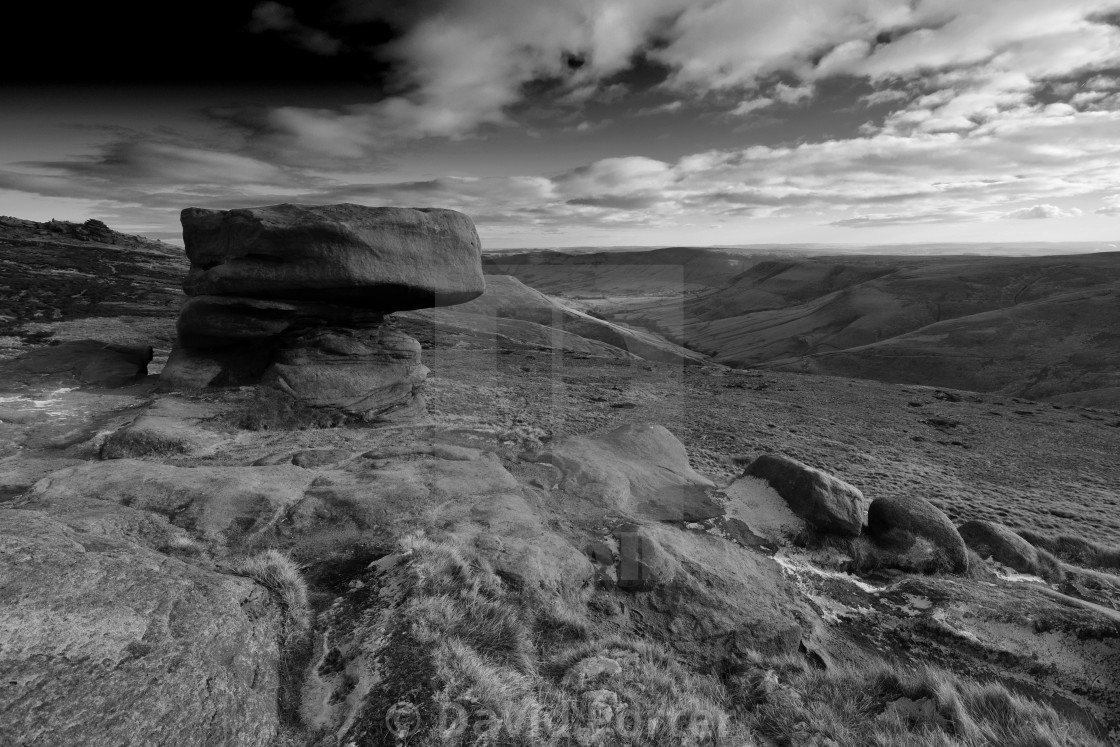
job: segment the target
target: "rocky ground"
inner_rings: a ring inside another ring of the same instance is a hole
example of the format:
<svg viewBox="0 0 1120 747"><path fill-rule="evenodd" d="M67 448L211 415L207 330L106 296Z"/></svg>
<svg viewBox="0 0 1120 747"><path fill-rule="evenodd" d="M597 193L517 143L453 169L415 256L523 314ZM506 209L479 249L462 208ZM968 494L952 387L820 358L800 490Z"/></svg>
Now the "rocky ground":
<svg viewBox="0 0 1120 747"><path fill-rule="evenodd" d="M80 382L73 372L28 364L84 322L108 341L153 344L157 372L170 344L158 335L130 339L113 316L35 322L36 338L17 330L0 374L0 619L0 742L16 744L426 744L461 743L600 744L854 745L859 744L1104 744L1120 735L1120 585L1112 568L1070 565L1048 580L977 557L968 573L914 573L857 565L851 541L804 541L804 526L765 482L743 475L743 466L764 452L788 455L851 483L870 500L925 498L957 524L975 518L1114 546L1120 542L1120 413L953 390L699 364L685 357L656 362L588 338L557 345L550 329L415 312L395 315L396 328L422 342L428 414L412 423L339 425L266 390L162 391L155 375L113 388ZM173 330L175 308L150 324ZM1053 707L1061 716L1038 715L1030 701ZM933 663L950 674L907 673ZM1034 724L1034 741L1009 723Z"/></svg>

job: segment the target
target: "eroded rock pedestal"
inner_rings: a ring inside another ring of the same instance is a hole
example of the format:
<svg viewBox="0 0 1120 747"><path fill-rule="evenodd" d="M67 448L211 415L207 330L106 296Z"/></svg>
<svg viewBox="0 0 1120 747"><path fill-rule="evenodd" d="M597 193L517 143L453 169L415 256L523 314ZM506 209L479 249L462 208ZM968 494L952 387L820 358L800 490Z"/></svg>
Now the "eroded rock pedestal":
<svg viewBox="0 0 1120 747"><path fill-rule="evenodd" d="M395 330L385 316L390 312L463 303L484 291L479 239L470 218L458 212L439 209L373 208L348 204L313 207L286 205L224 211L187 208L182 214L185 247L192 264L182 287L189 296L177 322L178 341L160 377L169 388L189 388L258 384L274 387L311 406L332 407L367 420L399 417L423 408L417 389L428 373L420 361L420 343Z"/></svg>

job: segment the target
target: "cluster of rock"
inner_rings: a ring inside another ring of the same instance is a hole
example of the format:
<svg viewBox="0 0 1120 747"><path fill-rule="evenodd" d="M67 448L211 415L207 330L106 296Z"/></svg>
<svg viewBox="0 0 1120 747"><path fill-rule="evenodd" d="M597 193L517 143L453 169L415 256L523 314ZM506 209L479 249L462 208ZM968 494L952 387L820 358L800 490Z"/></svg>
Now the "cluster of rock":
<svg viewBox="0 0 1120 747"><path fill-rule="evenodd" d="M920 496L885 496L869 501L858 488L822 471L781 454L764 454L746 465L741 479L757 478L766 481L795 518L795 524L786 523L775 533L764 518L751 526L774 539L791 539L800 543L810 538L802 532L807 528L818 537L830 535L844 538L855 555L853 571L886 566L917 573L941 572L964 573L969 569L969 550L982 559L991 559L1013 570L1058 581L1064 575L1059 562L1040 551L1008 527L992 521L970 520L957 527L941 509Z"/></svg>
<svg viewBox="0 0 1120 747"><path fill-rule="evenodd" d="M177 322L178 340L160 378L173 389L260 384L274 387L311 406L331 407L370 420L399 416L423 407L417 391L428 371L420 362L420 343L394 329L385 318L390 312L463 303L484 292L480 243L471 219L460 213L445 209L374 208L350 204L319 206L280 205L228 211L188 208L181 212L186 252L192 265L182 286L188 297Z"/></svg>
<svg viewBox="0 0 1120 747"><path fill-rule="evenodd" d="M942 571L960 574L968 569L968 555L965 541L952 522L939 508L920 496L897 497L887 496L869 501L858 488L822 471L781 454L763 454L747 466L743 476L764 479L776 490L792 512L816 532L848 538L857 552L863 555L862 563L871 566L888 566L915 572Z"/></svg>

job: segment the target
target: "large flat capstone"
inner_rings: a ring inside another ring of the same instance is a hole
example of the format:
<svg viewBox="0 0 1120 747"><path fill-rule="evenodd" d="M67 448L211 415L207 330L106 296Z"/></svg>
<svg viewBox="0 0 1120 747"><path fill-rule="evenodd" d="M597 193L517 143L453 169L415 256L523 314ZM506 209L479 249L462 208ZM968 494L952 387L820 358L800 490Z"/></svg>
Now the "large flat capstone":
<svg viewBox="0 0 1120 747"><path fill-rule="evenodd" d="M434 208L370 207L352 204L313 206L284 204L226 211L188 207L181 214L185 246L191 265L183 286L187 295L235 296L322 301L392 311L458 304L480 296L486 287L481 268L481 245L471 218L456 211Z"/></svg>

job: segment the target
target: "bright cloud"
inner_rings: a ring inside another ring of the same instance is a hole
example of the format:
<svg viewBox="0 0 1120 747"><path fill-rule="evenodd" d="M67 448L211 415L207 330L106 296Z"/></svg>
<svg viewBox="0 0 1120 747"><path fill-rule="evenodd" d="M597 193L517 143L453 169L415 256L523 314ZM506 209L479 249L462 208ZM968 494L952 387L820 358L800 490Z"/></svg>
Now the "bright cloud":
<svg viewBox="0 0 1120 747"><path fill-rule="evenodd" d="M1019 209L1009 212L1002 216L1003 218L1014 219L1045 219L1075 217L1081 215L1081 211L1075 208L1066 210L1050 204L1040 204L1033 206Z"/></svg>

